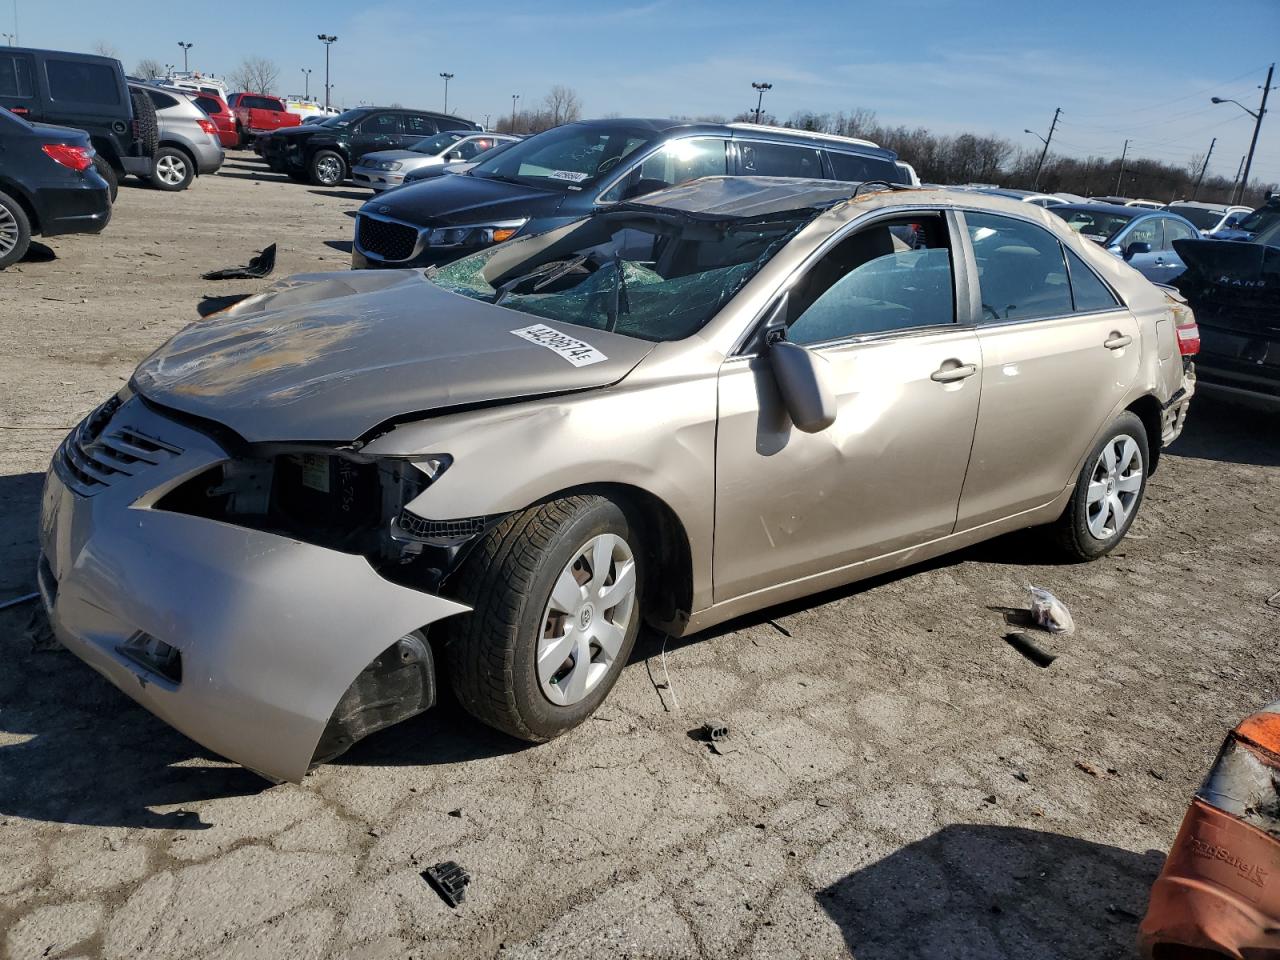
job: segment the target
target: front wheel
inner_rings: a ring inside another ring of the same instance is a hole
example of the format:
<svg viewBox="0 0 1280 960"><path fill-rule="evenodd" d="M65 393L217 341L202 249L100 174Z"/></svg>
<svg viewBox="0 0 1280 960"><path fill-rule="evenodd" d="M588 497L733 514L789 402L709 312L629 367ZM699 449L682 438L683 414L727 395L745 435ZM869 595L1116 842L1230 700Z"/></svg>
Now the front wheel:
<svg viewBox="0 0 1280 960"><path fill-rule="evenodd" d="M17 201L5 193L0 192L0 270L19 261L25 256L31 242L31 230L30 223L25 211Z"/></svg>
<svg viewBox="0 0 1280 960"><path fill-rule="evenodd" d="M110 199L113 205L117 198L118 190L118 177L115 170L107 160L100 155L95 155L92 162L95 170L107 183Z"/></svg>
<svg viewBox="0 0 1280 960"><path fill-rule="evenodd" d="M445 649L454 691L463 707L483 722L531 743L549 740L584 722L606 697L627 662L640 627L643 573L639 540L626 512L616 503L601 496L574 496L547 502L506 519L479 543L464 565L455 587L457 599L473 607L473 613L454 619Z"/></svg>
<svg viewBox="0 0 1280 960"><path fill-rule="evenodd" d="M345 180L347 173L345 161L341 155L333 151L321 150L312 157L308 168L308 172L312 183L321 186L330 187L339 185Z"/></svg>
<svg viewBox="0 0 1280 960"><path fill-rule="evenodd" d="M1135 518L1143 500L1149 461L1148 439L1144 424L1134 413L1127 411L1114 420L1086 459L1076 484L1072 498L1054 530L1058 544L1069 558L1084 561L1100 557L1111 551L1125 535Z"/></svg>
<svg viewBox="0 0 1280 960"><path fill-rule="evenodd" d="M178 191L185 190L193 180L195 173L191 159L182 151L172 147L160 147L153 156L150 179L153 186L163 191Z"/></svg>

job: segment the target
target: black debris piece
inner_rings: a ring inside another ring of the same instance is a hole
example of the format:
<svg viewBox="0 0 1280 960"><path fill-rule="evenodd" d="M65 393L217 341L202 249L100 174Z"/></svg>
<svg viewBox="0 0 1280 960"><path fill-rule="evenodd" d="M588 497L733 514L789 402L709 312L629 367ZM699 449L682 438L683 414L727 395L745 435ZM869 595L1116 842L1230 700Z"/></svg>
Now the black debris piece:
<svg viewBox="0 0 1280 960"><path fill-rule="evenodd" d="M210 280L239 279L258 279L268 276L274 269L276 257L276 244L273 243L251 259L246 266L227 268L208 272L202 275L203 279Z"/></svg>
<svg viewBox="0 0 1280 960"><path fill-rule="evenodd" d="M428 868L420 874L449 906L455 908L465 900L466 887L471 881L470 874L456 863L452 861L445 861Z"/></svg>
<svg viewBox="0 0 1280 960"><path fill-rule="evenodd" d="M1028 775L1023 771L1018 771L1013 774L1014 778L1023 783L1027 783L1029 779Z"/></svg>
<svg viewBox="0 0 1280 960"><path fill-rule="evenodd" d="M455 818L463 818L463 813L460 808L448 811L448 816Z"/></svg>
<svg viewBox="0 0 1280 960"><path fill-rule="evenodd" d="M1027 659L1043 668L1047 668L1057 659L1056 655L1050 654L1037 645L1027 634L1020 632L1012 632L1005 635L1005 641Z"/></svg>
<svg viewBox="0 0 1280 960"><path fill-rule="evenodd" d="M702 733L705 740L713 742L724 740L729 734L729 727L725 722L718 720L709 720L703 724Z"/></svg>

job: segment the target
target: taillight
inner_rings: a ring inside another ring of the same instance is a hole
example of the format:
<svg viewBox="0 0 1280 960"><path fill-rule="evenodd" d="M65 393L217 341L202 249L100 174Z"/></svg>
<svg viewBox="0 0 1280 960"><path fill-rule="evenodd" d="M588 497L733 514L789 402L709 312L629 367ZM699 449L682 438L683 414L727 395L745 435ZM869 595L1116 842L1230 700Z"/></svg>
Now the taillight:
<svg viewBox="0 0 1280 960"><path fill-rule="evenodd" d="M1171 299L1176 338L1180 354L1185 357L1196 356L1200 350L1200 336L1193 312L1184 302L1176 302Z"/></svg>
<svg viewBox="0 0 1280 960"><path fill-rule="evenodd" d="M44 144L41 149L57 163L77 171L83 171L92 165L94 152L91 148L76 145L58 144Z"/></svg>
<svg viewBox="0 0 1280 960"><path fill-rule="evenodd" d="M208 134L216 136L217 134L217 128L213 121L205 118L202 118L197 121L203 131Z"/></svg>

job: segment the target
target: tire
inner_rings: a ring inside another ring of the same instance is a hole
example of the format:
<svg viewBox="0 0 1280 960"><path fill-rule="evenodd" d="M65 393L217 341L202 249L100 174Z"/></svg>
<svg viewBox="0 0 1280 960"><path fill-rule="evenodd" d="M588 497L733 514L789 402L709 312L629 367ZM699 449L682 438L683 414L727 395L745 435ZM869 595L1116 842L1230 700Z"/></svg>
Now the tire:
<svg viewBox="0 0 1280 960"><path fill-rule="evenodd" d="M138 134L138 140L142 147L143 156L150 156L154 155L159 145L159 125L155 106L151 99L143 92L132 90L130 94L134 117L137 122Z"/></svg>
<svg viewBox="0 0 1280 960"><path fill-rule="evenodd" d="M307 169L310 181L313 185L329 187L341 185L347 177L347 164L341 155L333 151L327 150L319 150L311 157Z"/></svg>
<svg viewBox="0 0 1280 960"><path fill-rule="evenodd" d="M164 146L157 149L152 158L151 173L149 179L153 187L164 191L175 192L187 189L195 176L195 167L193 159L183 151L174 147Z"/></svg>
<svg viewBox="0 0 1280 960"><path fill-rule="evenodd" d="M1076 482L1076 488L1066 509L1052 529L1058 547L1067 558L1078 561L1092 560L1107 554L1122 540L1137 515L1143 500L1150 461L1148 439L1144 424L1133 412L1125 411L1112 422L1086 458Z"/></svg>
<svg viewBox="0 0 1280 960"><path fill-rule="evenodd" d="M247 138L241 125L237 122L236 127L236 134L237 138L235 146L238 149L246 149L251 146L251 141Z"/></svg>
<svg viewBox="0 0 1280 960"><path fill-rule="evenodd" d="M477 719L515 737L532 742L545 742L579 725L593 713L608 694L628 660L639 631L644 580L643 553L635 527L619 504L600 496L575 496L547 502L507 518L475 547L453 583L456 599L473 607L473 613L452 619L444 648L451 684L461 705ZM595 578L594 562L584 565L581 561L603 555L606 577ZM575 606L575 611L560 613L556 606ZM538 666L539 652L544 654L543 670Z"/></svg>
<svg viewBox="0 0 1280 960"><path fill-rule="evenodd" d="M24 209L17 201L6 193L0 192L0 270L20 261L26 254L30 244L32 234L30 222Z"/></svg>
<svg viewBox="0 0 1280 960"><path fill-rule="evenodd" d="M118 178L114 169L108 161L100 155L94 155L93 165L98 174L107 182L111 201L114 205L118 192Z"/></svg>

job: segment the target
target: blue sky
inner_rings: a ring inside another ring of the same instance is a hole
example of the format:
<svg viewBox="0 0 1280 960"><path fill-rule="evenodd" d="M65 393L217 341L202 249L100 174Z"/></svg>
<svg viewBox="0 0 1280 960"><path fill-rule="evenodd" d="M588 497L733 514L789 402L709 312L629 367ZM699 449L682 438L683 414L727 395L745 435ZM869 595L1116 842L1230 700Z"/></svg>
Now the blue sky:
<svg viewBox="0 0 1280 960"><path fill-rule="evenodd" d="M324 49L314 36L322 31L340 36L333 48L334 97L339 103L392 102L440 108L443 71L451 71L450 109L481 121L510 110L512 93L532 104L557 82L577 89L587 115L732 114L754 105L753 79L774 83L764 105L781 118L797 110L872 109L882 121L947 131L994 132L1022 145L1036 146L1024 127L1046 133L1055 106L1064 108L1054 147L1066 155L1117 155L1125 138L1133 139L1131 153L1182 164L1219 138L1209 170L1230 177L1247 148L1253 120L1231 104L1211 106L1210 95L1235 98L1256 109L1266 65L1280 58L1280 0L1073 0L1063 3L1034 0L827 0L634 0L523 0L410 0L257 0L157 6L154 0L16 0L22 44L86 50L101 40L115 48L130 70L141 57L181 62L177 40L193 41L192 67L224 73L249 54L277 61L288 93L303 88L302 67L312 67L312 91L323 83ZM1256 178L1280 182L1280 96L1275 92L1253 166ZM12 30L12 0L0 0L0 32Z"/></svg>

